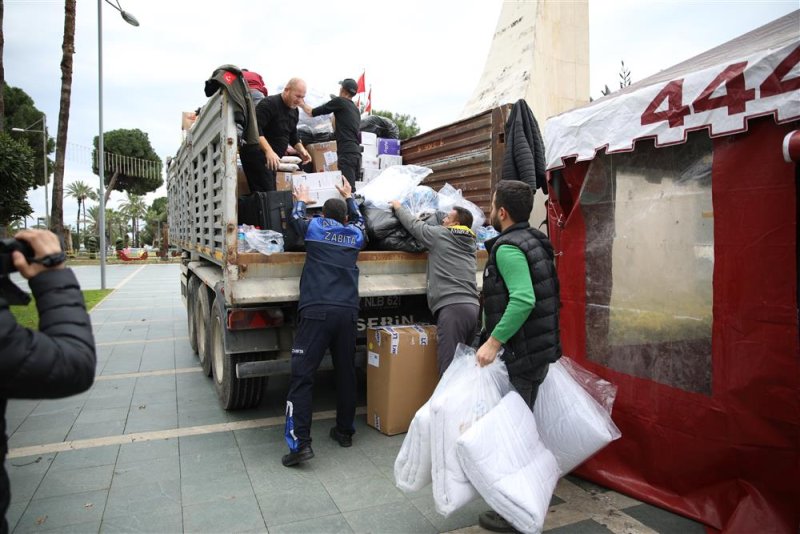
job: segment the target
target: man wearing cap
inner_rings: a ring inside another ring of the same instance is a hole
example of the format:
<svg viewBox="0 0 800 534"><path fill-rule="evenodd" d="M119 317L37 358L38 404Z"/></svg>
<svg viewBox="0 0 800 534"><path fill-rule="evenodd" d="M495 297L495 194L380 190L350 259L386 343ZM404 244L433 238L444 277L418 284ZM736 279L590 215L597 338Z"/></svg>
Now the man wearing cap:
<svg viewBox="0 0 800 534"><path fill-rule="evenodd" d="M352 100L359 90L355 79L346 78L340 82L340 89L339 96L331 95L330 101L313 109L304 103L302 107L305 113L313 117L334 113L334 122L335 138L337 145L337 152L338 168L346 178L353 189L358 178L361 164L360 129L360 112Z"/></svg>

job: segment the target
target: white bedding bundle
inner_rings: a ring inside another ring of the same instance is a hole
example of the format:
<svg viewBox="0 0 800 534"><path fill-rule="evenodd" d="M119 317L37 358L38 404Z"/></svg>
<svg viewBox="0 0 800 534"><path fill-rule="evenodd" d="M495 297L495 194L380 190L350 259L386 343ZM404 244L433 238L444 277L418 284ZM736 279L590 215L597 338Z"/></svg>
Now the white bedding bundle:
<svg viewBox="0 0 800 534"><path fill-rule="evenodd" d="M514 391L507 394L496 407L478 421L457 440L457 453L459 462L471 483L492 508L521 532L530 533L541 532L552 495L559 477L559 470L553 454L546 449L539 438L534 417L528 406L519 394Z"/></svg>
<svg viewBox="0 0 800 534"><path fill-rule="evenodd" d="M416 413L396 459L394 467L394 474L397 487L403 491L408 492L418 491L432 482L431 472L432 468L431 459L430 405L427 401Z"/></svg>

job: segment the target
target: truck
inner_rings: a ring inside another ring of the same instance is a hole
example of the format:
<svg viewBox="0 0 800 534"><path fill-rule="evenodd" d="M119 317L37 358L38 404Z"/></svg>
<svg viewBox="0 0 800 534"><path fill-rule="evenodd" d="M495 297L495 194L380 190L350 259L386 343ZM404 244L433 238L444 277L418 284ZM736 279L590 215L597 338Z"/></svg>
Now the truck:
<svg viewBox="0 0 800 534"><path fill-rule="evenodd" d="M221 405L228 410L257 407L269 376L290 373L290 354L297 317L299 282L305 258L304 252L285 252L268 255L238 252L237 181L237 137L233 105L221 90L209 98L178 150L167 162L168 218L170 243L181 249L181 295L187 311L189 343L198 356L203 372L211 377ZM488 213L489 192L501 173L506 105L404 141L401 154L407 163L429 167L434 171L424 183L437 189L447 181ZM366 360L365 341L367 327L432 322L426 299L426 253L363 250L358 258L360 306L356 363L363 368ZM479 253L476 277L479 285L487 254ZM319 369L333 368L328 354Z"/></svg>

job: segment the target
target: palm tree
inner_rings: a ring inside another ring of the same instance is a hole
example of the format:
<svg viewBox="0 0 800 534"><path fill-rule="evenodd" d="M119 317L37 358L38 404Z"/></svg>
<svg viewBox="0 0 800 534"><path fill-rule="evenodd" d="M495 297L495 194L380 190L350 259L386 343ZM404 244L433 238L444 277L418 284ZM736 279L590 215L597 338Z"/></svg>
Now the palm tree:
<svg viewBox="0 0 800 534"><path fill-rule="evenodd" d="M138 246L139 225L139 221L147 212L147 207L144 201L143 197L127 192L127 200L121 203L120 207L121 211L131 219L132 223L132 234L134 246Z"/></svg>
<svg viewBox="0 0 800 534"><path fill-rule="evenodd" d="M65 0L65 20L62 47L62 54L61 67L62 77L60 103L56 144L56 160L53 181L53 188L51 212L51 225L58 236L63 235L63 185L65 156L71 96L75 34L76 0Z"/></svg>
<svg viewBox="0 0 800 534"><path fill-rule="evenodd" d="M76 199L78 203L78 212L76 224L78 243L80 243L80 235L81 205L83 208L84 232L85 230L86 222L86 200L88 199L95 200L95 194L91 187L81 180L79 180L69 184L67 188L67 195L72 198Z"/></svg>

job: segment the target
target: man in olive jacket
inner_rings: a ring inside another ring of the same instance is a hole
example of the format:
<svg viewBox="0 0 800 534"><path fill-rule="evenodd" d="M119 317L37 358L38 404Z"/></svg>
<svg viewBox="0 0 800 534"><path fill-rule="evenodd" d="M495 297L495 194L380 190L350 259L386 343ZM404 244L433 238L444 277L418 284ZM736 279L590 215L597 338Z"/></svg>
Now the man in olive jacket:
<svg viewBox="0 0 800 534"><path fill-rule="evenodd" d="M5 299L0 297L0 418L0 534L7 534L8 526L5 517L10 501L9 479L3 465L8 449L5 416L7 400L13 398L54 398L65 397L85 391L92 385L95 376L96 358L95 347L90 321L77 280L71 270L64 268L62 256L51 266L28 262L21 253L14 251L12 260L14 265L23 277L27 279L36 301L39 317L39 332L18 325ZM50 256L54 257L62 251L56 235L48 231L26 230L14 236L31 244L36 260Z"/></svg>

